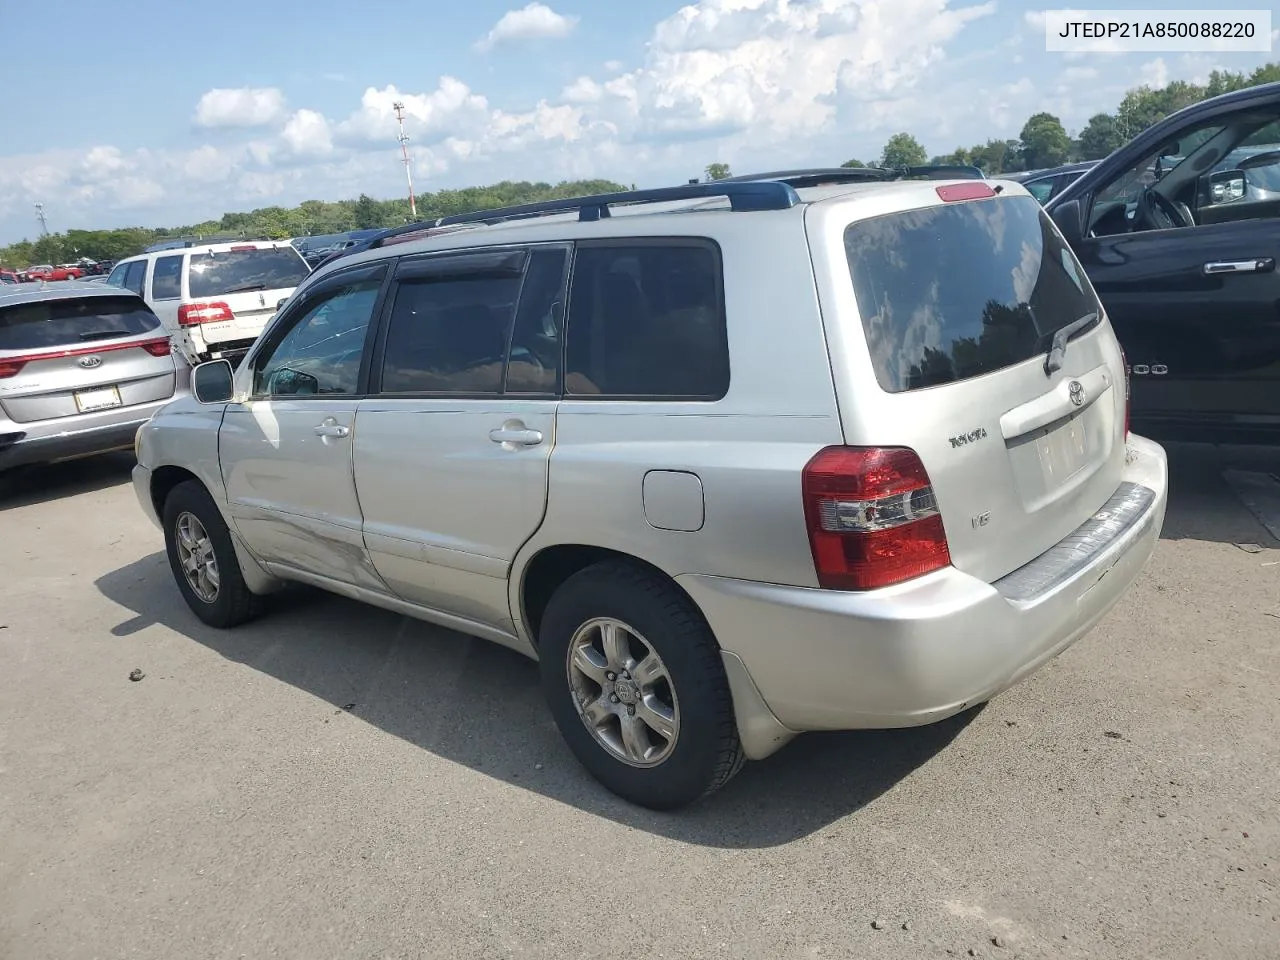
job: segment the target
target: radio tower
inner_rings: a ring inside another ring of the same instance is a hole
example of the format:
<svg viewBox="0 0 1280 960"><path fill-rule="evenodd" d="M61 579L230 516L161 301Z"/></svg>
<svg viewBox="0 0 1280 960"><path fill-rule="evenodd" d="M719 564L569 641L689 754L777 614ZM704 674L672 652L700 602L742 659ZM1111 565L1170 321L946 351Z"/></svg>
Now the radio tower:
<svg viewBox="0 0 1280 960"><path fill-rule="evenodd" d="M42 202L35 202L36 215L41 227L41 236L48 236L46 216L44 210L44 206Z"/></svg>
<svg viewBox="0 0 1280 960"><path fill-rule="evenodd" d="M402 102L397 102L393 104L399 127L399 135L398 139L402 148L402 160L404 164L408 186L411 218L416 221L416 206L411 171L411 160L407 148L409 140L404 131L404 106Z"/></svg>

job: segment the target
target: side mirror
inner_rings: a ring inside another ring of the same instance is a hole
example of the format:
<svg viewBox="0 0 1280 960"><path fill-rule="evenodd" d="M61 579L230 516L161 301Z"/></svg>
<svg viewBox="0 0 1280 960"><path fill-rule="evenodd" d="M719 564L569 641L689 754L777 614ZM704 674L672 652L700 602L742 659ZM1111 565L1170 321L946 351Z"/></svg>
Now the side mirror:
<svg viewBox="0 0 1280 960"><path fill-rule="evenodd" d="M1214 205L1235 202L1245 198L1248 192L1246 176L1243 170L1236 169L1216 172L1208 176L1207 203Z"/></svg>
<svg viewBox="0 0 1280 960"><path fill-rule="evenodd" d="M231 399L233 392L234 370L230 362L226 360L214 360L197 365L192 372L192 391L198 402L205 404L214 404L226 402Z"/></svg>
<svg viewBox="0 0 1280 960"><path fill-rule="evenodd" d="M278 312L285 304L288 300L288 296L279 300L276 305L276 311Z"/></svg>
<svg viewBox="0 0 1280 960"><path fill-rule="evenodd" d="M1081 204L1079 199L1073 199L1057 206L1052 212L1051 216L1059 230L1070 246L1075 247L1084 239Z"/></svg>

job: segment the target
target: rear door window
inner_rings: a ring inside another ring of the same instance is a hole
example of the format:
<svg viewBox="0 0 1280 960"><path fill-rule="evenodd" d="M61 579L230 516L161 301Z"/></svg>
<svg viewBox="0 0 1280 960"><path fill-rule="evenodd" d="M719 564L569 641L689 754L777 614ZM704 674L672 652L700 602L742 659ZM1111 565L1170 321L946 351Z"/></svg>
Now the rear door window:
<svg viewBox="0 0 1280 960"><path fill-rule="evenodd" d="M508 342L521 285L521 274L492 275L476 274L438 279L401 279L396 289L387 330L381 385L382 394L435 394L497 397L501 392Z"/></svg>
<svg viewBox="0 0 1280 960"><path fill-rule="evenodd" d="M117 297L99 296L80 299L61 299L29 302L0 309L0 350L40 350L48 348L81 345L95 341L148 333L160 330L161 322L146 305L133 297Z"/></svg>
<svg viewBox="0 0 1280 960"><path fill-rule="evenodd" d="M152 299L178 299L181 295L181 276L184 257L179 255L160 257L156 259L153 271L152 286Z"/></svg>
<svg viewBox="0 0 1280 960"><path fill-rule="evenodd" d="M239 293L294 288L310 274L306 263L292 246L275 248L236 250L213 253L191 254L189 269L189 292L191 297L201 299Z"/></svg>
<svg viewBox="0 0 1280 960"><path fill-rule="evenodd" d="M1048 352L1055 332L1085 315L1102 311L1081 267L1034 198L1023 196L946 204L873 218L852 224L845 230L845 247L853 285L878 382L887 392L901 392L946 384L990 373Z"/></svg>

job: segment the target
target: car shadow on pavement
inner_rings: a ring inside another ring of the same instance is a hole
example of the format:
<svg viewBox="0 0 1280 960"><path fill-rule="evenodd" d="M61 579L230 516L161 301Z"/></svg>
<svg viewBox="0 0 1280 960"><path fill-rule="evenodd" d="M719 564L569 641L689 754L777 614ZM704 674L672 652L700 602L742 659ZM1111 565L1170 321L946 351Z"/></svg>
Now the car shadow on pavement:
<svg viewBox="0 0 1280 960"><path fill-rule="evenodd" d="M122 451L53 464L23 467L0 473L0 511L34 505L80 494L92 493L129 482L136 461L131 451Z"/></svg>
<svg viewBox="0 0 1280 960"><path fill-rule="evenodd" d="M1165 447L1169 462L1170 494L1162 538L1169 540L1187 539L1230 544L1256 545L1265 548L1280 548L1280 542L1268 529L1261 516L1254 513L1233 491L1226 477L1229 471L1240 471L1250 475L1266 477L1280 476L1280 447L1223 447L1204 444L1185 444L1167 443ZM1263 515L1275 527L1278 519L1273 510ZM1280 491L1280 481L1276 481L1276 489Z"/></svg>
<svg viewBox="0 0 1280 960"><path fill-rule="evenodd" d="M909 730L811 734L798 738L769 760L748 764L732 782L708 800L678 813L662 814L635 807L602 789L576 762L561 739L544 702L535 663L506 648L321 592L299 587L275 596L264 618L229 632L206 627L189 612L173 583L165 554L157 553L99 578L96 585L106 597L135 614L112 628L115 636L129 636L159 623L227 658L278 679L333 705L324 716L345 712L449 761L614 821L687 843L720 848L767 848L807 836L870 804L949 745L982 709L976 708L947 721Z"/></svg>

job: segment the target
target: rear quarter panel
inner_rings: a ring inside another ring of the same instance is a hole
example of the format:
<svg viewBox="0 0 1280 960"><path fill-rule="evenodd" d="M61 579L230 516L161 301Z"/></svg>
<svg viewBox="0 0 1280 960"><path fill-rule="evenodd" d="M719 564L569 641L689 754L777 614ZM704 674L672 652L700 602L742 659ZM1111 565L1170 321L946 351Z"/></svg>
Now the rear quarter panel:
<svg viewBox="0 0 1280 960"><path fill-rule="evenodd" d="M801 210L740 214L724 212L680 216L679 234L714 239L721 251L730 361L730 384L725 398L714 402L629 401L566 399L559 404L555 448L550 458L548 504L543 524L516 557L512 586L512 610L521 615L519 592L524 567L541 549L558 544L585 544L617 550L647 561L672 576L693 573L806 586L817 586L801 497L801 470L819 448L841 442L841 430ZM703 492L702 524L696 529L659 529L645 513L645 476L653 469L695 474ZM606 228L634 236L673 233L671 218L619 218Z"/></svg>

